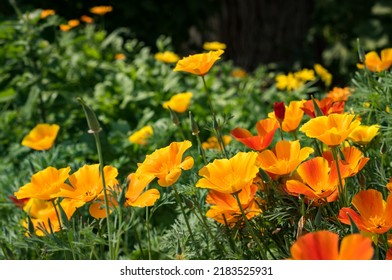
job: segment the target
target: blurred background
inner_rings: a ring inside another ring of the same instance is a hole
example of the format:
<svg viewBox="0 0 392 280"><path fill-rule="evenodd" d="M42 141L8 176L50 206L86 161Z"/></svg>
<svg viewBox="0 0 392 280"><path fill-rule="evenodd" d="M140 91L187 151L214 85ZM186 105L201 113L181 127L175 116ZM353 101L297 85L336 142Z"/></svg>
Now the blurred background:
<svg viewBox="0 0 392 280"><path fill-rule="evenodd" d="M315 63L321 63L335 74L335 82L344 83L348 73L354 70L358 61L357 40L359 38L364 51L377 50L391 46L392 24L392 0L299 0L295 1L279 0L168 0L164 1L144 0L55 0L14 0L22 11L37 8L56 10L56 13L68 19L76 18L88 13L89 8L99 5L113 5L113 12L105 15L105 27L110 30L120 27L128 27L131 35L149 45L154 49L157 38L162 34L171 37L175 51L182 55L200 51L203 42L216 40L227 44L225 57L232 60L237 65L251 71L261 64L272 64L283 70L290 70L301 67L311 67ZM15 13L8 0L1 0L0 5L0 14L2 18L13 16Z"/></svg>

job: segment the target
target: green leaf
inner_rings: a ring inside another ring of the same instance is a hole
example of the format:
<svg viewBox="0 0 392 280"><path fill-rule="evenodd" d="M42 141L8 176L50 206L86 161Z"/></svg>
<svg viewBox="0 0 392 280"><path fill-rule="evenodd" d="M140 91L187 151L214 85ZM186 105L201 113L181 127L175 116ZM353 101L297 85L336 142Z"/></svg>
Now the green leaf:
<svg viewBox="0 0 392 280"><path fill-rule="evenodd" d="M0 92L0 102L6 102L15 99L16 95L16 92L14 88L9 88L5 90Z"/></svg>

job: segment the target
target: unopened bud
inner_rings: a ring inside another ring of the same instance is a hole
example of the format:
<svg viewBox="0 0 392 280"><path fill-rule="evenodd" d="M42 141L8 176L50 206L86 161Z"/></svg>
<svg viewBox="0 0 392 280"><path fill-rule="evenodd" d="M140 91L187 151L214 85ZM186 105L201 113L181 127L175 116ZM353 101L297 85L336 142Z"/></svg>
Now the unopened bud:
<svg viewBox="0 0 392 280"><path fill-rule="evenodd" d="M170 107L170 105L168 108L170 112L171 118L173 123L177 126L180 124L180 121L177 115Z"/></svg>
<svg viewBox="0 0 392 280"><path fill-rule="evenodd" d="M274 113L277 120L281 123L284 119L285 115L285 111L286 109L284 103L285 102L275 102L274 105Z"/></svg>
<svg viewBox="0 0 392 280"><path fill-rule="evenodd" d="M95 133L99 133L101 130L101 128L94 112L84 101L82 98L78 97L77 98L77 99L82 106L85 113L85 114L89 128L89 130L88 132L93 134Z"/></svg>
<svg viewBox="0 0 392 280"><path fill-rule="evenodd" d="M198 126L194 119L192 114L190 110L189 112L189 116L191 124L192 134L194 135L198 135L200 131L199 130Z"/></svg>

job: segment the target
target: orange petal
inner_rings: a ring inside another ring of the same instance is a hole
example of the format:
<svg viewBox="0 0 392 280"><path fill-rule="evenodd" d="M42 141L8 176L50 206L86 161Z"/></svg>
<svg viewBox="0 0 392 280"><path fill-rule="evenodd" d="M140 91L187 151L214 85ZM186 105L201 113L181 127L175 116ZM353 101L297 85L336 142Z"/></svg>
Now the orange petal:
<svg viewBox="0 0 392 280"><path fill-rule="evenodd" d="M352 234L343 238L340 248L339 257L340 260L371 260L373 256L374 252L372 245L372 240L359 234Z"/></svg>
<svg viewBox="0 0 392 280"><path fill-rule="evenodd" d="M151 206L155 204L156 200L157 200L160 198L160 194L158 190L156 189L151 189L146 191L138 197L135 201L128 203L131 206L138 207L142 207Z"/></svg>
<svg viewBox="0 0 392 280"><path fill-rule="evenodd" d="M364 230L365 228L365 227L361 219L361 216L352 209L347 207L343 207L339 212L338 218L340 222L341 222L348 225L352 224L349 218L349 215L351 218L360 230Z"/></svg>

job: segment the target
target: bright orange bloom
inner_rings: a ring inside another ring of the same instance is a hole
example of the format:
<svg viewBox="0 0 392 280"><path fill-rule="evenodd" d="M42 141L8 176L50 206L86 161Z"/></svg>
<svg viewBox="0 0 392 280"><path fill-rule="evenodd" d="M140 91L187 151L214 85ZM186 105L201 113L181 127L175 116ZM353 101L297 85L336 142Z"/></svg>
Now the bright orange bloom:
<svg viewBox="0 0 392 280"><path fill-rule="evenodd" d="M128 140L132 143L142 145L146 145L147 143L147 139L151 137L153 134L153 130L152 126L148 125L149 126L145 126L140 129L132 134L132 135L128 137Z"/></svg>
<svg viewBox="0 0 392 280"><path fill-rule="evenodd" d="M364 156L360 150L353 146L349 146L341 148L341 151L344 157L344 160L339 160L339 164L341 172L341 177L344 178L351 177L357 174L366 164L369 160L369 158ZM323 157L328 160L330 166L335 164L331 150L323 152Z"/></svg>
<svg viewBox="0 0 392 280"><path fill-rule="evenodd" d="M392 248L391 248L387 251L386 256L386 260L392 260Z"/></svg>
<svg viewBox="0 0 392 280"><path fill-rule="evenodd" d="M332 98L328 97L324 97L326 98L320 99L322 100L314 99L324 116L328 116L330 114L336 113L341 115L344 111L345 102L341 101L337 101L335 102ZM312 118L315 118L316 116L313 100L308 100L302 104L301 109L308 115Z"/></svg>
<svg viewBox="0 0 392 280"><path fill-rule="evenodd" d="M103 191L102 179L99 172L99 164L95 164L91 165L85 165L68 177L71 186L62 186L62 187L59 193L57 193L56 197L64 197L64 200L71 199L77 201L79 207L98 198ZM112 188L116 185L118 185L118 182L116 178L118 172L116 168L109 166L105 166L103 170L104 172L105 182L108 188Z"/></svg>
<svg viewBox="0 0 392 280"><path fill-rule="evenodd" d="M334 87L331 91L328 92L327 97L332 99L334 101L332 102L347 101L348 99L348 98L351 94L349 88L347 87L342 88L338 87Z"/></svg>
<svg viewBox="0 0 392 280"><path fill-rule="evenodd" d="M91 8L90 7L90 12L93 14L99 15L101 16L106 14L107 13L112 12L113 8L112 6L96 6Z"/></svg>
<svg viewBox="0 0 392 280"><path fill-rule="evenodd" d="M86 15L82 15L80 18L81 21L90 24L88 23L93 23L94 21L94 19Z"/></svg>
<svg viewBox="0 0 392 280"><path fill-rule="evenodd" d="M391 177L386 185L387 190L388 188L388 191L392 193L392 179Z"/></svg>
<svg viewBox="0 0 392 280"><path fill-rule="evenodd" d="M185 112L188 108L192 97L192 93L190 92L183 92L185 93L180 93L175 95L170 98L170 100L163 103L163 108L168 109L170 106L170 109L176 112L181 113Z"/></svg>
<svg viewBox="0 0 392 280"><path fill-rule="evenodd" d="M199 54L191 55L182 59L178 61L176 66L173 71L182 71L194 74L199 76L203 76L207 74L216 61L220 59L220 56L225 52L222 50L215 51L211 51L207 53L203 53Z"/></svg>
<svg viewBox="0 0 392 280"><path fill-rule="evenodd" d="M159 52L154 55L154 58L159 61L170 64L175 63L179 60L179 56L173 52L169 51L165 51L163 52Z"/></svg>
<svg viewBox="0 0 392 280"><path fill-rule="evenodd" d="M67 24L60 24L59 28L60 28L61 31L66 32L67 32L73 28Z"/></svg>
<svg viewBox="0 0 392 280"><path fill-rule="evenodd" d="M353 119L357 116L350 114L331 114L327 116L322 116L311 119L300 128L300 131L304 132L308 137L312 138L316 138L325 144L331 147L337 146L344 142L350 134L356 127L360 125L360 121Z"/></svg>
<svg viewBox="0 0 392 280"><path fill-rule="evenodd" d="M381 59L377 52L373 51L370 52L365 55L365 64L368 69L373 72L380 72L389 69L392 64L392 48L386 48L388 49L383 49L381 52ZM358 68L364 68L364 65L360 64L358 64Z"/></svg>
<svg viewBox="0 0 392 280"><path fill-rule="evenodd" d="M70 167L59 169L50 166L45 169L34 174L31 178L31 182L24 185L18 191L14 193L17 199L30 198L35 198L43 200L52 200L62 187L69 187L65 182L69 177Z"/></svg>
<svg viewBox="0 0 392 280"><path fill-rule="evenodd" d="M242 219L242 214L236 199L231 194L227 194L219 192L214 190L210 190L206 198L206 203L211 205L209 210L207 211L206 216L213 219L222 224L226 224L230 226L235 226L237 222ZM248 185L241 190L238 195L240 202L245 214L248 219L252 219L253 218L262 212L257 202L257 198L255 196L257 189L258 189L256 185Z"/></svg>
<svg viewBox="0 0 392 280"><path fill-rule="evenodd" d="M258 121L256 125L256 129L258 133L256 136L252 135L251 132L246 129L242 128L236 128L231 131L231 135L238 141L242 143L251 149L259 151L267 148L271 143L275 135L275 131L279 128L279 124L276 119L270 118Z"/></svg>
<svg viewBox="0 0 392 280"><path fill-rule="evenodd" d="M40 19L43 19L49 16L54 15L55 15L55 10L51 9L46 9L42 10L40 15Z"/></svg>
<svg viewBox="0 0 392 280"><path fill-rule="evenodd" d="M294 132L298 127L302 120L304 113L304 112L301 108L306 100L301 100L303 101L291 101L288 106L285 106L285 113L284 118L282 122L282 130L286 132ZM269 119L270 118L274 118L276 119L274 112L272 112L268 114Z"/></svg>
<svg viewBox="0 0 392 280"><path fill-rule="evenodd" d="M205 42L203 45L203 49L207 50L208 51L212 51L223 50L227 48L226 44L217 41L213 41L211 42Z"/></svg>
<svg viewBox="0 0 392 280"><path fill-rule="evenodd" d="M151 206L155 204L155 203L160 197L160 192L156 189L151 189L144 191L148 185L156 177L149 175L151 176L144 176L143 174L133 173L128 176L129 183L127 191L125 195L126 199L125 204L126 206L141 207Z"/></svg>
<svg viewBox="0 0 392 280"><path fill-rule="evenodd" d="M126 59L126 55L122 53L117 53L117 55L116 53L114 57L115 59L116 60L122 60Z"/></svg>
<svg viewBox="0 0 392 280"><path fill-rule="evenodd" d="M58 132L60 128L57 124L38 124L24 137L21 144L35 150L46 150L50 149L53 145L57 136Z"/></svg>
<svg viewBox="0 0 392 280"><path fill-rule="evenodd" d="M202 143L202 148L206 150L208 149L212 149L221 150L221 148L218 142L218 139L214 136L212 136L208 138L207 141ZM228 135L223 135L222 138L224 146L226 146L232 141L232 137Z"/></svg>
<svg viewBox="0 0 392 280"><path fill-rule="evenodd" d="M194 163L194 159L190 156L187 156L183 161L182 159L183 155L187 149L189 149L193 144L187 140L182 142L172 142L169 146L159 149L158 149L151 154L146 156L146 158L143 163L139 164L137 171L137 173L140 173L146 176L152 175L158 178L158 183L160 186L167 187L172 185L177 182L183 170L188 170L192 168Z"/></svg>
<svg viewBox="0 0 392 280"><path fill-rule="evenodd" d="M378 234L382 234L388 231L392 228L392 194L389 195L386 202L383 199L382 193L373 189L366 190L362 190L355 195L352 200L352 205L357 209L358 213L352 209L347 207L341 209L338 218L342 223L350 225L349 215L358 227L361 230Z"/></svg>
<svg viewBox="0 0 392 280"><path fill-rule="evenodd" d="M80 25L80 21L77 19L73 19L68 21L68 25L72 28L76 27L76 26Z"/></svg>
<svg viewBox="0 0 392 280"><path fill-rule="evenodd" d="M371 260L375 251L372 246L372 240L359 234L354 234L348 235L343 238L339 248L339 235L330 231L322 230L323 231L312 232L301 236L292 246L290 250L291 254L293 260Z"/></svg>
<svg viewBox="0 0 392 280"><path fill-rule="evenodd" d="M241 191L243 188L251 185L259 170L256 165L257 153L255 152L238 152L236 155L229 159L216 159L211 163L210 163L199 170L199 174L202 178L196 183L196 187L212 189L222 193L231 194Z"/></svg>
<svg viewBox="0 0 392 280"><path fill-rule="evenodd" d="M91 216L97 219L102 219L107 217L105 205L105 201L104 194L102 191L91 203L89 207L89 212ZM117 185L113 185L107 186L107 197L109 209L109 213L112 213L112 209L117 207L118 203L117 199L119 195L121 192L120 186L116 184ZM66 198L62 201L66 201L68 200L73 201L73 199L67 198ZM83 201L79 204L83 205Z"/></svg>
<svg viewBox="0 0 392 280"><path fill-rule="evenodd" d="M364 125L360 125L353 130L348 137L351 140L356 143L360 145L368 145L377 134L381 126L377 125L366 126Z"/></svg>
<svg viewBox="0 0 392 280"><path fill-rule="evenodd" d="M283 140L278 142L272 150L265 150L259 153L257 160L259 167L274 177L288 175L294 171L301 162L308 158L309 155L315 151L311 148L305 147L301 149L300 145L299 140L293 141L289 141Z"/></svg>
<svg viewBox="0 0 392 280"><path fill-rule="evenodd" d="M286 188L289 193L293 195L303 194L310 200L314 200L314 203L322 202L326 199L329 203L338 199L338 190L339 180L336 165L332 165L329 167L328 161L322 157L315 157L305 162L298 166L297 171L299 178L298 180L288 180L286 183Z"/></svg>

